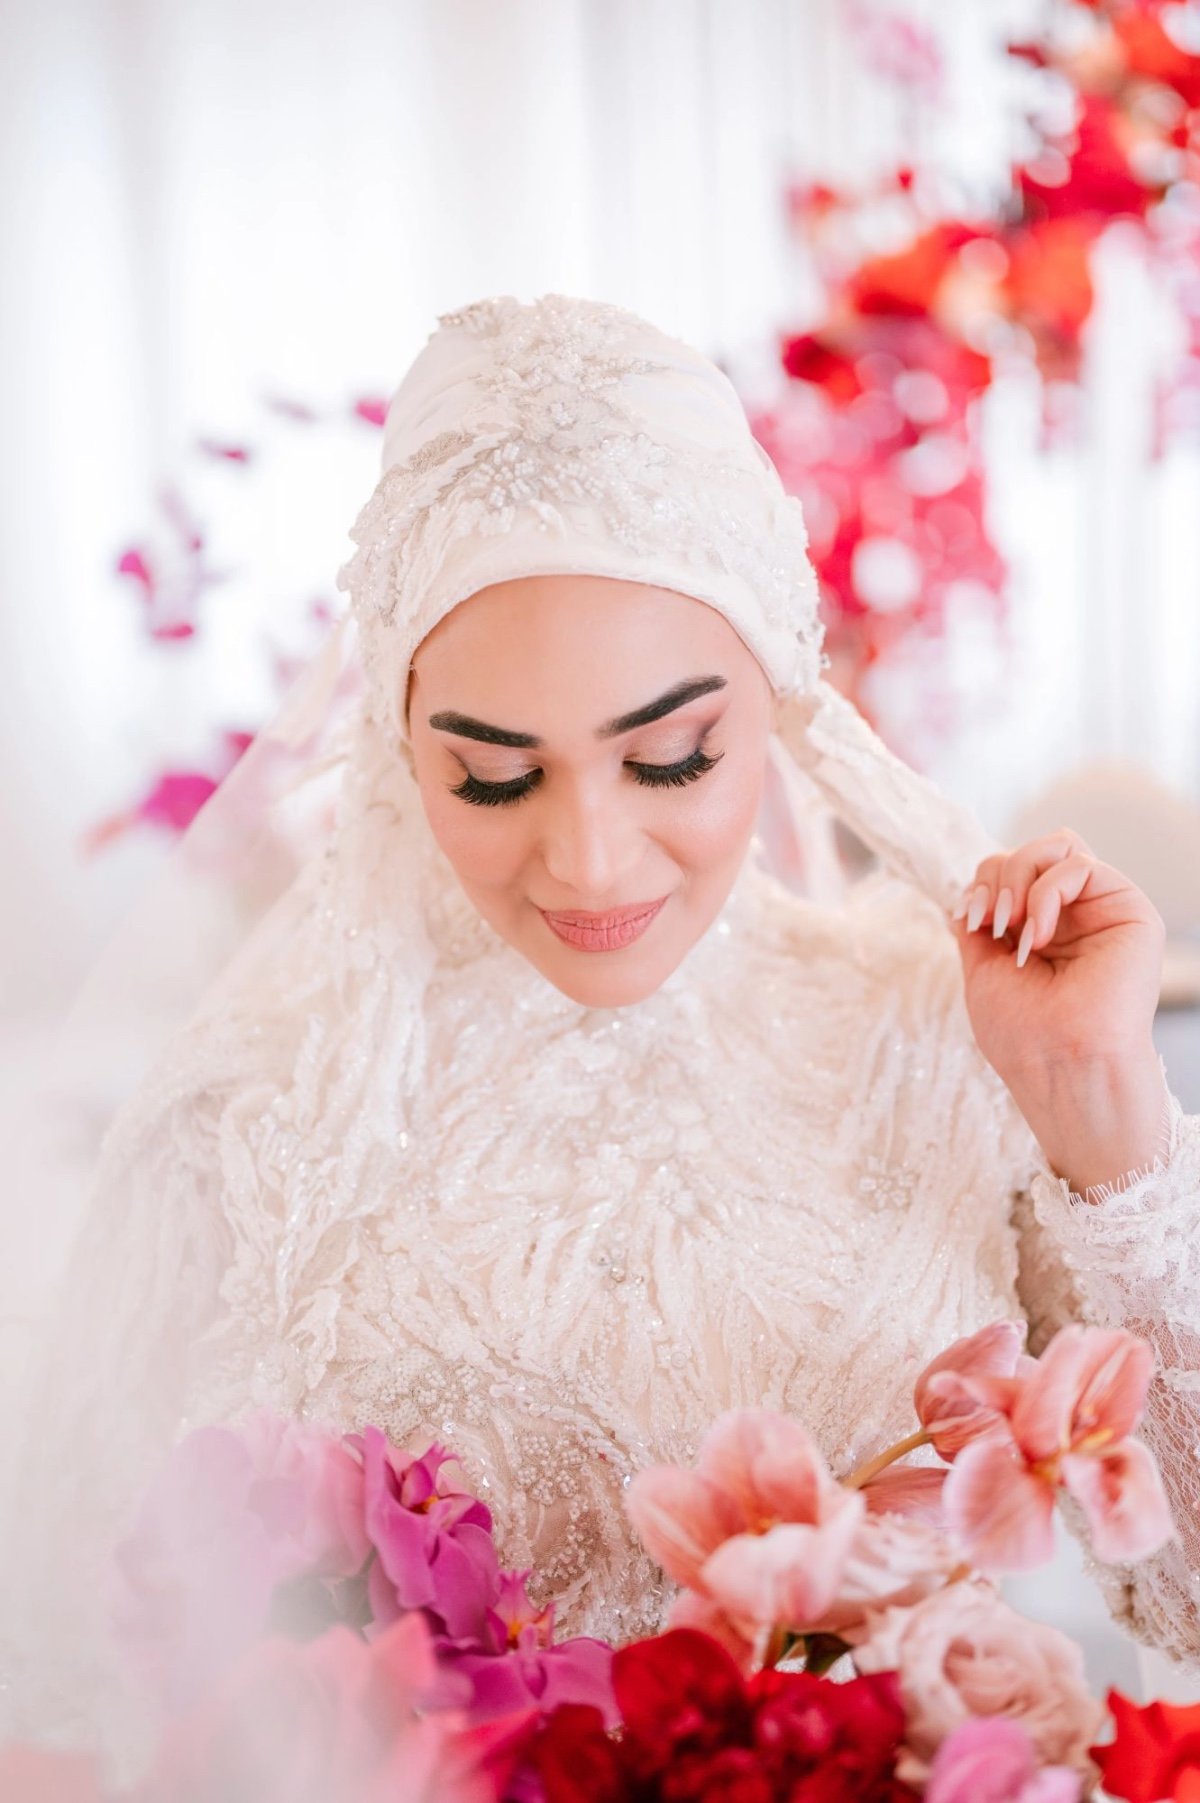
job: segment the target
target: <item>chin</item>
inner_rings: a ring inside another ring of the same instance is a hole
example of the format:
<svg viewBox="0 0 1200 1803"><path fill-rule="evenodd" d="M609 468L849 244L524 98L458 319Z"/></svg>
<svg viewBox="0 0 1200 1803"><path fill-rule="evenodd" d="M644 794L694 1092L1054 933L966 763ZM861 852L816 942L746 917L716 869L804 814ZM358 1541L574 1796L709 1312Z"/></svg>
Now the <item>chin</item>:
<svg viewBox="0 0 1200 1803"><path fill-rule="evenodd" d="M636 964L631 962L622 970L615 961L622 955L618 953L598 954L581 952L576 955L578 970L556 963L552 969L540 961L533 961L541 973L559 991L581 1005L594 1008L613 1008L630 1006L645 999L656 991L678 965L678 960L666 967L658 960Z"/></svg>

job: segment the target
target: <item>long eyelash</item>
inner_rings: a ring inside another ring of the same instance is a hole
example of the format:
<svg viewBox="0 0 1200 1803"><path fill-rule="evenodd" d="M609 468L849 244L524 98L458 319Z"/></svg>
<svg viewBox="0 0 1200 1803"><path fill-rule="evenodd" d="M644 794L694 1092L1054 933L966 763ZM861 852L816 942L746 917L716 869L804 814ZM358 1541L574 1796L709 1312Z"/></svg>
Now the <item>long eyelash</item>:
<svg viewBox="0 0 1200 1803"><path fill-rule="evenodd" d="M638 781L651 787L681 786L697 779L715 766L724 753L710 755L698 748L685 760L672 766L658 766L630 763L629 767L634 771Z"/></svg>
<svg viewBox="0 0 1200 1803"><path fill-rule="evenodd" d="M660 766L628 763L637 781L644 786L661 787L686 785L704 775L720 761L725 753L708 754L698 747L688 758L674 765ZM509 783L484 783L469 773L460 785L452 788L451 793L475 805L488 806L509 805L519 801L541 782L543 772L536 770Z"/></svg>

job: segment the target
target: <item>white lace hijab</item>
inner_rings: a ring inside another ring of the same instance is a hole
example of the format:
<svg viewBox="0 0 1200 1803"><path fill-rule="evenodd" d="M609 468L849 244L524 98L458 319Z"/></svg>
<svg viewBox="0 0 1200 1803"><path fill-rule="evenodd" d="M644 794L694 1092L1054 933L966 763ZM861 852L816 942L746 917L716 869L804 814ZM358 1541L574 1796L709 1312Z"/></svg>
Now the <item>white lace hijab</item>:
<svg viewBox="0 0 1200 1803"><path fill-rule="evenodd" d="M64 1286L41 1353L5 1548L11 1583L6 1619L23 1627L6 1652L16 1728L96 1729L121 1715L120 1684L103 1692L101 1571L108 1541L157 1450L186 1424L192 1356L205 1329L199 1301L217 1288L204 1173L225 1106L261 1107L284 1086L295 1126L333 1173L317 1187L302 1168L280 1171L269 1230L279 1234L276 1301L282 1318L294 1301L294 1273L328 1263L335 1287L337 1226L363 1207L372 1148L364 1122L401 1120L423 1077L423 994L433 959L427 912L454 876L432 839L414 779L403 711L409 665L419 642L457 603L490 583L536 573L582 572L661 585L718 607L759 659L781 703L775 756L789 772L788 804L798 810L819 799L892 870L946 907L993 845L972 817L890 753L854 708L824 681L817 593L801 509L754 438L732 384L712 362L627 309L552 293L530 303L491 297L442 318L395 393L387 417L381 478L352 529L357 550L338 576L350 609L271 725L196 820L160 881L93 976L64 1033L56 1085L104 1129ZM320 1339L320 1305L308 1297L306 1331Z"/></svg>

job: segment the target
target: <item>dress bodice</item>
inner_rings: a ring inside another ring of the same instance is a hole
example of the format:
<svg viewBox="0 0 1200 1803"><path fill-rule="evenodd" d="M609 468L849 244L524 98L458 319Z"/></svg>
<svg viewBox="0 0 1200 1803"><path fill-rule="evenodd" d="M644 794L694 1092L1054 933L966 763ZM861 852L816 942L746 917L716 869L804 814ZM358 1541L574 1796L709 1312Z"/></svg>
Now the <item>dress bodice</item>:
<svg viewBox="0 0 1200 1803"><path fill-rule="evenodd" d="M22 1463L26 1501L8 1548L13 1621L39 1621L9 1653L11 1731L134 1746L144 1730L108 1646L96 1574L165 1442L186 1428L262 1405L348 1430L375 1423L400 1447L451 1446L468 1485L491 1505L502 1562L534 1571L533 1595L557 1600L558 1631L624 1640L661 1627L670 1596L627 1522L622 1498L632 1472L653 1461L689 1462L716 1416L742 1404L785 1410L807 1423L838 1473L910 1430L912 1378L945 1345L995 1319L1026 1315L1035 1352L1066 1319L1128 1327L1151 1338L1160 1364L1142 1433L1161 1461L1180 1538L1134 1570L1094 1566L1114 1614L1143 1639L1200 1662L1196 1444L1200 1431L1200 1122L1173 1103L1168 1158L1089 1205L1054 1174L970 1031L957 947L935 903L881 870L828 906L793 894L749 856L718 918L659 990L628 1008L588 1008L559 993L448 885L430 917L433 957L420 1020L424 1080L400 1109L385 959L365 947L352 1013L338 1018L334 991L195 1029L109 1136L56 1329L52 1364Z"/></svg>
<svg viewBox="0 0 1200 1803"><path fill-rule="evenodd" d="M837 1469L911 1423L911 1384L921 1364L956 1336L1018 1309L1011 1195L1029 1133L975 1047L963 1007L956 948L934 905L891 878L868 879L847 909L821 906L792 895L751 856L719 917L659 991L631 1007L587 1008L558 992L454 893L435 924L439 958L426 998L427 1080L410 1124L371 1163L360 1208L281 1318L271 1318L270 1291L289 1252L286 1231L251 1260L241 1239L231 1344L211 1407L226 1412L253 1366L252 1398L351 1426L377 1423L400 1445L442 1441L457 1450L468 1483L492 1502L502 1557L534 1569L542 1594L558 1596L562 1627L621 1639L660 1626L664 1592L625 1519L621 1496L632 1472L647 1461L690 1460L704 1431L724 1409L754 1404L789 1411L809 1423ZM288 1155L286 1124L269 1114L248 1139L263 1168Z"/></svg>

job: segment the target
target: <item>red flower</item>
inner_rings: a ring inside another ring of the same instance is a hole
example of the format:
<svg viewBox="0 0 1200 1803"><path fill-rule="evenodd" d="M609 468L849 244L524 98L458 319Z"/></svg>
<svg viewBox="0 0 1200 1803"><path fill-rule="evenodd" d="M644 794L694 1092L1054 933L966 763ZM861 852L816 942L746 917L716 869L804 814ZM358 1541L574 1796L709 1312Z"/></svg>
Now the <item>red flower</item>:
<svg viewBox="0 0 1200 1803"><path fill-rule="evenodd" d="M1051 176L1043 175L1036 162L1016 172L1028 218L1077 218L1091 214L1104 219L1122 216L1142 218L1161 192L1139 178L1132 169L1124 138L1128 129L1120 111L1109 99L1087 94L1080 99L1080 114L1074 130L1074 145L1065 148L1064 165Z"/></svg>
<svg viewBox="0 0 1200 1803"><path fill-rule="evenodd" d="M1188 50L1169 35L1160 19L1145 10L1132 10L1112 18L1112 28L1124 52L1127 66L1130 72L1173 89L1189 108L1200 108L1200 56Z"/></svg>
<svg viewBox="0 0 1200 1803"><path fill-rule="evenodd" d="M853 358L815 334L802 334L785 338L782 349L782 364L788 375L824 389L835 402L845 402L853 399L863 392L864 384Z"/></svg>
<svg viewBox="0 0 1200 1803"><path fill-rule="evenodd" d="M964 245L982 234L958 221L946 221L930 227L903 251L872 258L862 263L848 284L848 297L857 311L866 315L895 315L922 318L932 312L938 290Z"/></svg>
<svg viewBox="0 0 1200 1803"><path fill-rule="evenodd" d="M764 1670L746 1680L725 1650L706 1634L679 1628L618 1650L614 1659L614 1683L624 1725L618 1738L606 1737L599 1710L575 1707L556 1710L533 1746L531 1760L549 1803L697 1803L710 1798L736 1803L901 1803L915 1795L895 1778L895 1764L904 1729L904 1715L894 1674L885 1673L837 1684L807 1673Z"/></svg>
<svg viewBox="0 0 1200 1803"><path fill-rule="evenodd" d="M1157 1701L1142 1709L1112 1689L1106 1700L1118 1731L1113 1743L1088 1749L1099 1767L1105 1792L1132 1803L1200 1803L1200 1705L1176 1706Z"/></svg>

